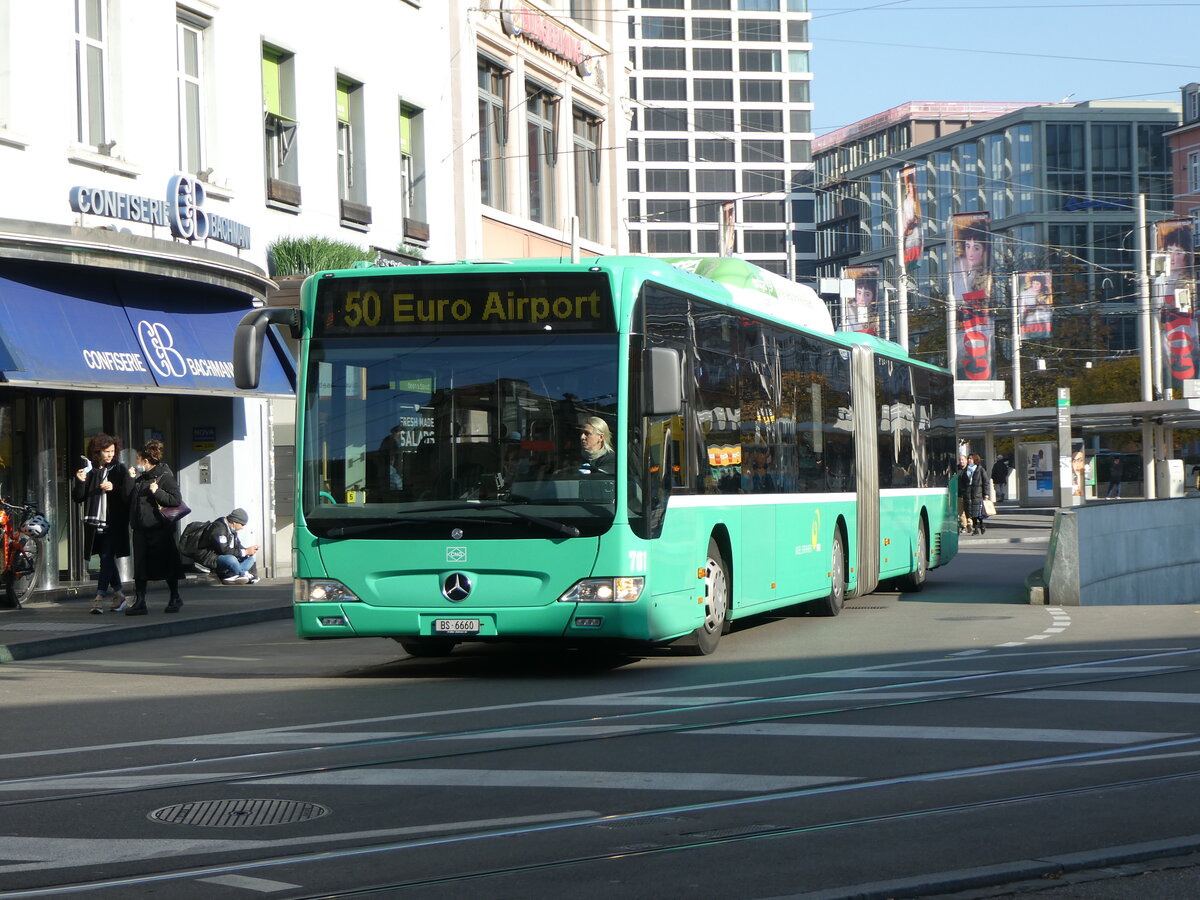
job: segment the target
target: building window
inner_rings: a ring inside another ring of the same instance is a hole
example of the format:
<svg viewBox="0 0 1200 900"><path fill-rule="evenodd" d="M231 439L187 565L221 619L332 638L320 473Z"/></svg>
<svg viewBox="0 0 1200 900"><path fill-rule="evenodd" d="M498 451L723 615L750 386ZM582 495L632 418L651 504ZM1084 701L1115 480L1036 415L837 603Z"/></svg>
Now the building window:
<svg viewBox="0 0 1200 900"><path fill-rule="evenodd" d="M743 191L747 193L760 193L781 192L786 190L785 186L786 182L784 172L780 170L746 170L743 174Z"/></svg>
<svg viewBox="0 0 1200 900"><path fill-rule="evenodd" d="M681 47L647 47L642 50L643 60L643 68L647 70L675 70L682 71L687 69L687 54L685 49Z"/></svg>
<svg viewBox="0 0 1200 900"><path fill-rule="evenodd" d="M664 169L647 169L645 173L646 181L646 192L656 192L685 193L689 191L688 170Z"/></svg>
<svg viewBox="0 0 1200 900"><path fill-rule="evenodd" d="M652 40L685 40L685 32L684 19L680 17L646 16L641 19L641 30L643 39Z"/></svg>
<svg viewBox="0 0 1200 900"><path fill-rule="evenodd" d="M743 250L747 253L781 253L785 252L786 236L786 231L766 231L742 230Z"/></svg>
<svg viewBox="0 0 1200 900"><path fill-rule="evenodd" d="M810 82L807 80L793 80L788 82L788 98L790 102L801 102L805 103L810 102Z"/></svg>
<svg viewBox="0 0 1200 900"><path fill-rule="evenodd" d="M718 79L700 78L694 80L693 85L695 100L700 101L716 102L733 101L733 79Z"/></svg>
<svg viewBox="0 0 1200 900"><path fill-rule="evenodd" d="M788 71L792 73L805 73L809 72L809 51L805 50L788 50Z"/></svg>
<svg viewBox="0 0 1200 900"><path fill-rule="evenodd" d="M356 211L347 209L346 204L366 205L365 157L363 151L363 112L362 85L338 77L335 87L337 132L338 181L339 199L343 202L342 218L364 224L355 216Z"/></svg>
<svg viewBox="0 0 1200 900"><path fill-rule="evenodd" d="M781 223L786 222L786 201L766 200L742 200L742 221L749 223Z"/></svg>
<svg viewBox="0 0 1200 900"><path fill-rule="evenodd" d="M740 83L740 94L742 102L782 102L782 83L776 80L748 79L742 79Z"/></svg>
<svg viewBox="0 0 1200 900"><path fill-rule="evenodd" d="M508 141L507 99L509 84L509 70L485 57L480 57L478 64L478 129L480 164L481 200L483 204L499 209L505 209L507 202L507 187L505 175L505 157Z"/></svg>
<svg viewBox="0 0 1200 900"><path fill-rule="evenodd" d="M702 223L717 223L721 221L722 210L730 204L737 202L731 197L721 198L722 199L701 201L696 204L696 221Z"/></svg>
<svg viewBox="0 0 1200 900"><path fill-rule="evenodd" d="M742 144L743 162L759 162L778 163L783 162L783 141L773 140L744 140Z"/></svg>
<svg viewBox="0 0 1200 900"><path fill-rule="evenodd" d="M267 187L268 200L293 207L299 206L300 198L298 183L298 158L296 142L298 128L296 120L294 66L294 56L276 48L262 45L263 93Z"/></svg>
<svg viewBox="0 0 1200 900"><path fill-rule="evenodd" d="M812 131L811 122L811 112L808 110L793 110L789 111L789 131L793 133L808 133Z"/></svg>
<svg viewBox="0 0 1200 900"><path fill-rule="evenodd" d="M660 109L648 109L644 111L643 122L643 130L647 132L654 131L687 131L687 113L685 109L664 108Z"/></svg>
<svg viewBox="0 0 1200 900"><path fill-rule="evenodd" d="M688 161L688 142L684 139L647 139L645 143L645 157L647 161Z"/></svg>
<svg viewBox="0 0 1200 900"><path fill-rule="evenodd" d="M212 174L206 165L204 51L205 24L190 17L178 19L176 24L179 145L178 170L206 178Z"/></svg>
<svg viewBox="0 0 1200 900"><path fill-rule="evenodd" d="M732 53L731 49L715 48L698 48L693 50L693 68L698 71L732 71Z"/></svg>
<svg viewBox="0 0 1200 900"><path fill-rule="evenodd" d="M530 213L530 218L543 224L554 224L556 217L555 173L557 160L557 114L560 97L541 86L529 81L526 86L527 159Z"/></svg>
<svg viewBox="0 0 1200 900"><path fill-rule="evenodd" d="M1187 169L1187 181L1188 193L1195 193L1200 192L1200 151L1194 151L1188 154L1186 167Z"/></svg>
<svg viewBox="0 0 1200 900"><path fill-rule="evenodd" d="M697 10L731 10L731 0L692 0L692 9Z"/></svg>
<svg viewBox="0 0 1200 900"><path fill-rule="evenodd" d="M780 11L780 0L738 0L738 9L744 11L768 12L772 11L776 12Z"/></svg>
<svg viewBox="0 0 1200 900"><path fill-rule="evenodd" d="M645 100L687 101L687 80L683 78L645 78L642 82Z"/></svg>
<svg viewBox="0 0 1200 900"><path fill-rule="evenodd" d="M698 169L696 173L696 189L697 193L731 192L735 190L735 171L720 169Z"/></svg>
<svg viewBox="0 0 1200 900"><path fill-rule="evenodd" d="M742 132L781 132L783 129L782 110L744 109L740 113L740 124Z"/></svg>
<svg viewBox="0 0 1200 900"><path fill-rule="evenodd" d="M690 208L688 200L648 200L646 206L647 220L651 222L661 222L686 223L690 221Z"/></svg>
<svg viewBox="0 0 1200 900"><path fill-rule="evenodd" d="M586 239L600 240L600 205L601 160L600 155L602 120L594 113L577 106L573 111L573 133L575 204L581 236Z"/></svg>
<svg viewBox="0 0 1200 900"><path fill-rule="evenodd" d="M807 43L809 39L808 34L808 21L804 20L794 21L788 21L788 42L793 43Z"/></svg>
<svg viewBox="0 0 1200 900"><path fill-rule="evenodd" d="M732 29L731 20L727 19L707 18L695 18L692 25L692 36L695 41L709 40L714 41L720 40L727 41L732 39Z"/></svg>
<svg viewBox="0 0 1200 900"><path fill-rule="evenodd" d="M739 70L750 72L781 72L781 56L779 50L739 50Z"/></svg>
<svg viewBox="0 0 1200 900"><path fill-rule="evenodd" d="M735 145L733 141L726 139L697 139L695 143L695 158L697 162L735 162Z"/></svg>
<svg viewBox="0 0 1200 900"><path fill-rule="evenodd" d="M413 220L413 224L421 223L420 230L424 231L423 223L427 222L425 187L423 125L422 113L419 109L402 105L400 111L401 196L402 215L405 219L405 233L409 236L410 223L406 220Z"/></svg>
<svg viewBox="0 0 1200 900"><path fill-rule="evenodd" d="M107 18L108 6L106 0L75 0L75 30L77 113L77 140L82 144L109 153L113 145L109 138L107 126L109 81L108 64L108 27Z"/></svg>
<svg viewBox="0 0 1200 900"><path fill-rule="evenodd" d="M732 132L734 128L733 109L706 109L696 108L694 114L695 130L699 132Z"/></svg>
<svg viewBox="0 0 1200 900"><path fill-rule="evenodd" d="M691 253L691 236L688 230L649 230L647 233L648 253Z"/></svg>
<svg viewBox="0 0 1200 900"><path fill-rule="evenodd" d="M739 41L762 41L779 42L781 38L780 23L776 20L752 19L744 19L739 22Z"/></svg>

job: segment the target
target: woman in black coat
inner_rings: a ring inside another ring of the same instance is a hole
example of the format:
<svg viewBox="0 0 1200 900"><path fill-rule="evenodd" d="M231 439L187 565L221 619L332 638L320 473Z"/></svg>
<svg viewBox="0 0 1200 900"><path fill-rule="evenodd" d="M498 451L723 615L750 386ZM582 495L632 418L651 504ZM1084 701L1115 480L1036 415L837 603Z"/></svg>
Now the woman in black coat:
<svg viewBox="0 0 1200 900"><path fill-rule="evenodd" d="M163 460L163 442L150 439L138 453L138 465L129 471L132 477L129 509L134 561L135 601L125 612L126 616L147 614L146 593L148 580L165 580L169 591L169 599L165 612L176 612L183 605L177 589L182 572L182 563L176 542L174 524L164 520L157 510L161 507L178 506L182 500L179 486L169 466Z"/></svg>
<svg viewBox="0 0 1200 900"><path fill-rule="evenodd" d="M120 440L107 434L97 434L88 441L87 459L90 464L75 471L75 482L72 486L72 499L83 506L85 529L85 550L87 556L98 555L100 563L96 595L89 612L97 615L103 613L106 591L112 590L110 610L117 611L127 606L117 565L117 559L128 557L130 553L128 498L132 485L128 470L116 459L121 449Z"/></svg>
<svg viewBox="0 0 1200 900"><path fill-rule="evenodd" d="M968 458L968 465L959 472L959 497L963 500L965 513L973 521L973 534L979 535L985 533L986 528L983 522L983 500L991 497L991 480L986 471L978 454L971 454Z"/></svg>

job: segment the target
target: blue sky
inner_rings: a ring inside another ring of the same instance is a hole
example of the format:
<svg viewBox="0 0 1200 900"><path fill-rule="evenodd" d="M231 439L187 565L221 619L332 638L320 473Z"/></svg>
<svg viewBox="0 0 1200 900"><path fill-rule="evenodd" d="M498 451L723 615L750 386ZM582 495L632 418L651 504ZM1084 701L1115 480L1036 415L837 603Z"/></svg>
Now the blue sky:
<svg viewBox="0 0 1200 900"><path fill-rule="evenodd" d="M963 0L810 0L814 115L814 132L821 134L911 100L1008 100L1057 102L1072 94L1071 102L1096 99L1179 100L1179 86L1200 80L1200 2L1054 2Z"/></svg>

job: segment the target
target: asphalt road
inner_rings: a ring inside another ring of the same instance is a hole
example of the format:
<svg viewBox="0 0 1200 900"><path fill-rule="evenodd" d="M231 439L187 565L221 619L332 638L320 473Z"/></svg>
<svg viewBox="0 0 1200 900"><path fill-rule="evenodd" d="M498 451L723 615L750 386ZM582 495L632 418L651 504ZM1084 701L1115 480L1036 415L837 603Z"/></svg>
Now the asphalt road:
<svg viewBox="0 0 1200 900"><path fill-rule="evenodd" d="M411 660L389 641L301 643L281 621L0 665L0 760L0 898L44 896L219 898L379 896L413 898L657 898L665 894L728 898L957 896L993 897L1042 888L1061 898L1200 895L1194 868L1170 869L1165 859L1199 850L1200 622L1196 606L1062 609L1022 605L1018 584L1041 560L1040 544L978 544L968 548L918 595L878 594L852 601L840 617L769 616L739 626L710 658L597 656L527 647L469 646L442 660Z"/></svg>

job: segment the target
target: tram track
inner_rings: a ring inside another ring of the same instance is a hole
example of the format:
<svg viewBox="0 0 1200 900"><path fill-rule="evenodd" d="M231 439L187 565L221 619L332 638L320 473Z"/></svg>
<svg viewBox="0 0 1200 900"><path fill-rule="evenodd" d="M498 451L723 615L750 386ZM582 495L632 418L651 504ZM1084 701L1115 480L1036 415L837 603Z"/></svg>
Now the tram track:
<svg viewBox="0 0 1200 900"><path fill-rule="evenodd" d="M381 759L292 767L277 767L267 772L226 774L144 785L118 787L0 800L0 808L37 806L117 796L301 777L313 774L461 759L497 753L529 751L619 739L761 724L902 707L912 707L1040 691L1050 688L1080 687L1200 671L1200 665L1176 667L1168 672L1116 672L1100 677L1048 681L1030 685L920 697L907 697L815 709L793 710L760 716L738 716L690 723L662 725L605 734L571 735L520 742L490 743L452 750L394 755ZM531 722L522 724L396 736L338 743L317 743L307 746L113 768L0 780L0 791L28 784L30 791L61 781L117 776L132 777L165 771L300 757L307 755L485 737L491 733L514 734L586 724L590 726L657 717L769 704L805 702L825 696L836 697L977 681L997 677L1016 677L1098 666L1196 654L1199 650L1189 648L1075 663L956 675L829 691L815 691L778 696L732 699L727 701ZM1176 743L1156 741L1094 752L1098 755L1135 752ZM441 715L437 711L369 720L373 722ZM140 742L144 746L171 747L171 739L160 742ZM279 730L297 731L319 726L281 726ZM1200 742L1200 738L1182 738L1182 744ZM529 706L544 706L554 701L539 701ZM783 676L798 679L813 676Z"/></svg>

